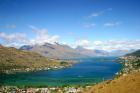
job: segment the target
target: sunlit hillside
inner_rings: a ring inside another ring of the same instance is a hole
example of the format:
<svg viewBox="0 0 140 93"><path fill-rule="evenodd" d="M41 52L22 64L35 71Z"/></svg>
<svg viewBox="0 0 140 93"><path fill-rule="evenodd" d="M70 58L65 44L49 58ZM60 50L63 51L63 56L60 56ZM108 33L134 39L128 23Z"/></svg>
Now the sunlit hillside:
<svg viewBox="0 0 140 93"><path fill-rule="evenodd" d="M119 78L117 78L111 81L107 81L94 86L90 89L83 92L86 93L140 93L140 72L134 72L126 76L123 76Z"/></svg>
<svg viewBox="0 0 140 93"><path fill-rule="evenodd" d="M51 60L45 57L33 52L26 51L22 51L12 47L10 48L5 47L1 46L0 47L0 71L4 71L4 72L6 71L11 72L18 71L22 72L27 71L46 69L47 70L49 68L55 68L53 67L57 68L55 67L60 66L60 62L56 60Z"/></svg>

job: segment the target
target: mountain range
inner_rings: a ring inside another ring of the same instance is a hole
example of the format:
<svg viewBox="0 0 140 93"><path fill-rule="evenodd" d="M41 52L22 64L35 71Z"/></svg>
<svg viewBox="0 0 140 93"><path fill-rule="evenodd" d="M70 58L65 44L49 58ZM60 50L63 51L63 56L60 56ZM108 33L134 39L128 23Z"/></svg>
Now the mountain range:
<svg viewBox="0 0 140 93"><path fill-rule="evenodd" d="M20 72L27 70L25 69L31 70L40 69L49 68L47 67L52 68L56 66L60 66L61 65L59 61L57 60L51 60L46 57L43 56L37 53L29 51L24 51L17 49L13 47L5 47L0 45L0 72L11 71L11 72L22 71Z"/></svg>
<svg viewBox="0 0 140 93"><path fill-rule="evenodd" d="M115 50L110 52L103 50L91 49L87 49L80 46L78 46L75 48L73 48L68 45L60 44L56 42L54 44L46 43L45 43L41 45L24 45L19 48L21 50L32 51L40 54L46 57L54 59L62 59L77 58L90 57L105 56L121 56L132 52L136 50Z"/></svg>

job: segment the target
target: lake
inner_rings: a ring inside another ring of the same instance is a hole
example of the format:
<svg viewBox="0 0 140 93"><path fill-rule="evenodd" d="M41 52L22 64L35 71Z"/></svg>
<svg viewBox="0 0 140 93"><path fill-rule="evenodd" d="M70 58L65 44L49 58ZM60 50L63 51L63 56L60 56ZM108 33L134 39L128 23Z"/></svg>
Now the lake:
<svg viewBox="0 0 140 93"><path fill-rule="evenodd" d="M79 63L74 64L72 67L70 67L62 69L45 71L29 72L23 73L19 73L7 75L1 75L0 77L0 81L1 85L7 85L24 86L40 87L43 86L56 86L73 85L84 85L97 83L105 80L113 78L116 72L120 70L122 66L120 63L116 62L116 57L95 57L97 58L93 58L75 59L80 61L79 62Z"/></svg>

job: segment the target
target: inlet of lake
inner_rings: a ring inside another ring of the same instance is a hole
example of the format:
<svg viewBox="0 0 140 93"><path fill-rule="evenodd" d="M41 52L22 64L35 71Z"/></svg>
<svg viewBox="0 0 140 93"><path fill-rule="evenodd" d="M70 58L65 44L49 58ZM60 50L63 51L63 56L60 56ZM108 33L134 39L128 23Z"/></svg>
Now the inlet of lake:
<svg viewBox="0 0 140 93"><path fill-rule="evenodd" d="M74 85L84 85L97 83L101 82L105 80L112 79L115 75L115 73L119 71L122 67L122 65L121 64L117 62L116 57L98 57L94 58L89 58L77 59L75 60L79 60L79 62L70 67L61 69L45 71L29 72L20 73L4 75L0 76L0 81L1 85L19 86L30 86L34 87L49 86L57 86Z"/></svg>

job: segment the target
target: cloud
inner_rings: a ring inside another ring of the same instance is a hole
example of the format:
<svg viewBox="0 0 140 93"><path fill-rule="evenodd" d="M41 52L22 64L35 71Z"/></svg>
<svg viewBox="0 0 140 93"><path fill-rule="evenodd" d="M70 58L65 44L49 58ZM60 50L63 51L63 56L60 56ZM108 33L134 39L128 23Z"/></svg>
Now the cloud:
<svg viewBox="0 0 140 93"><path fill-rule="evenodd" d="M71 36L75 35L75 32L69 31L67 34Z"/></svg>
<svg viewBox="0 0 140 93"><path fill-rule="evenodd" d="M103 42L98 40L96 41L92 41L85 39L79 39L81 40L76 40L75 43L75 47L80 46L87 49L96 49L100 48L101 50L101 47L103 43Z"/></svg>
<svg viewBox="0 0 140 93"><path fill-rule="evenodd" d="M91 13L88 17L91 18L93 17L97 17L107 12L112 11L112 8L110 8L100 11Z"/></svg>
<svg viewBox="0 0 140 93"><path fill-rule="evenodd" d="M8 42L19 41L23 40L24 38L25 40L25 34L20 33L8 34L1 32L0 34L0 38Z"/></svg>
<svg viewBox="0 0 140 93"><path fill-rule="evenodd" d="M104 42L97 40L99 41L94 41L93 44L98 46L102 44Z"/></svg>
<svg viewBox="0 0 140 93"><path fill-rule="evenodd" d="M79 40L75 41L75 45L77 46L81 46L88 49L96 49L109 51L118 50L125 50L136 49L140 49L140 40L115 40L101 41L100 40L92 41L84 39Z"/></svg>
<svg viewBox="0 0 140 93"><path fill-rule="evenodd" d="M110 41L106 41L99 46L103 48L102 49L110 51L113 50L125 50L136 49L140 49L140 40L108 40Z"/></svg>
<svg viewBox="0 0 140 93"><path fill-rule="evenodd" d="M15 29L16 28L16 24L8 24L7 23L6 28L12 29Z"/></svg>
<svg viewBox="0 0 140 93"><path fill-rule="evenodd" d="M96 24L92 23L88 23L90 24L85 24L84 27L87 28L91 28L95 27Z"/></svg>
<svg viewBox="0 0 140 93"><path fill-rule="evenodd" d="M107 22L109 23L105 23L104 26L107 27L114 27L120 25L120 22Z"/></svg>
<svg viewBox="0 0 140 93"><path fill-rule="evenodd" d="M96 17L101 15L102 14L104 13L102 12L96 12L92 13L89 17Z"/></svg>
<svg viewBox="0 0 140 93"><path fill-rule="evenodd" d="M55 43L53 42L59 42L59 40L60 36L56 35L54 35L50 36L47 29L40 29L33 26L30 26L31 30L36 35L33 38L29 39L26 34L22 33L13 33L9 34L2 32L0 32L0 42L5 45L12 46L20 46L26 44L43 44L47 42L53 44ZM140 49L140 40L108 40L104 41L98 40L93 41L86 39L79 39L75 40L75 42L67 44L70 45L73 47L81 46L88 49L97 49L110 51L115 50L125 50L136 49Z"/></svg>
<svg viewBox="0 0 140 93"><path fill-rule="evenodd" d="M57 35L50 36L48 33L48 30L46 29L40 29L33 26L30 26L31 30L32 28L33 33L35 33L35 34L34 38L29 39L29 38L26 37L26 34L22 33L13 33L9 34L2 32L0 32L0 43L1 41L4 45L9 46L18 46L16 47L26 44L31 44L29 45L39 44L43 44L47 42L53 44L54 42L58 42L59 40L59 36Z"/></svg>
<svg viewBox="0 0 140 93"><path fill-rule="evenodd" d="M54 42L58 42L59 40L59 36L57 35L49 36L48 34L48 30L46 29L40 29L33 26L30 26L30 27L35 34L37 34L34 36L36 37L31 40L30 41L31 44L43 44L47 42L53 44Z"/></svg>
<svg viewBox="0 0 140 93"><path fill-rule="evenodd" d="M22 33L16 33L8 34L1 32L0 33L0 40L2 40L5 45L9 45L10 46L15 44L18 45L16 44L26 43L27 42L26 35Z"/></svg>
<svg viewBox="0 0 140 93"><path fill-rule="evenodd" d="M90 43L91 42L85 39L80 39L75 41L75 46L77 46L88 47Z"/></svg>

